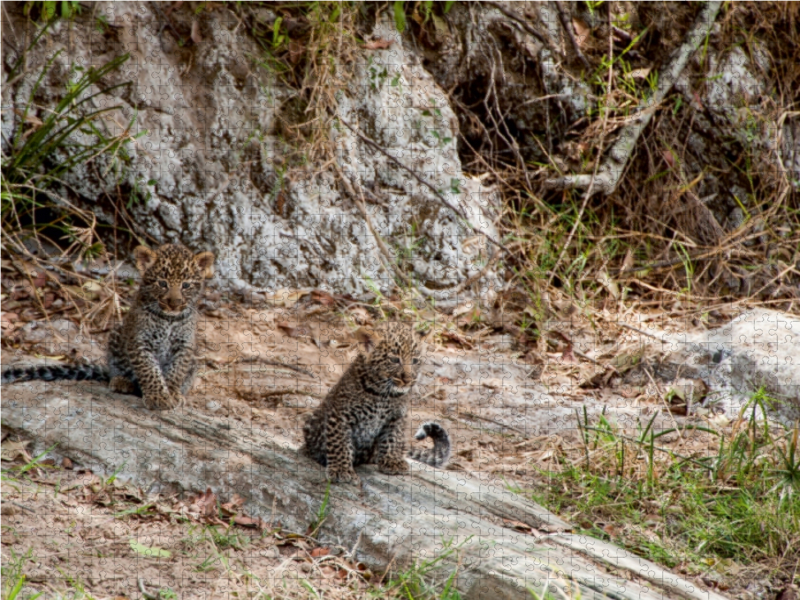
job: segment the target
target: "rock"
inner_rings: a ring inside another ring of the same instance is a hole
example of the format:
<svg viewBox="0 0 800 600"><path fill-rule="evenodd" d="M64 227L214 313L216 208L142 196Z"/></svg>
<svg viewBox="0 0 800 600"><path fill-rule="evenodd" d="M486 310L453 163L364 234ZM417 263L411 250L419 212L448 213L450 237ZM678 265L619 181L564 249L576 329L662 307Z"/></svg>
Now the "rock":
<svg viewBox="0 0 800 600"><path fill-rule="evenodd" d="M108 115L125 124L136 114L133 131L144 134L128 146L130 162L121 162L121 188L130 189L131 211L138 236L151 235L158 243L180 241L195 250L214 250L219 288L248 291L282 288L318 287L364 296L374 281L384 294L395 287L395 273L387 273L383 263L399 262L398 254L407 254L402 265L408 277L445 298L450 289L479 271L487 257L485 243L428 189L335 120L331 132L342 169L365 187L372 186L377 202L367 202L372 225L395 256L384 258L356 203L338 185L333 168L318 163L290 168L284 165L285 145L278 131L297 92L281 85L273 74L253 60L264 53L247 30L225 10L204 11L196 16L202 30L202 41L179 45L171 28L157 28L163 18L152 5L130 2L99 2L92 15L105 17L115 35L98 30L95 19L75 20L70 27L47 31L47 44L36 45L27 56L31 68L13 86L3 86L3 103L24 107L47 59L62 50L34 101L46 111L62 97L72 64L101 64L128 51L132 56L105 84L134 83L114 90L112 99L99 95L95 102L122 106ZM445 95L412 52L406 51L390 17L380 21L373 35L395 40L390 50L357 49L355 76L340 92L340 114L466 212L478 231L495 233L490 205L498 200L491 189L464 175L456 149L457 121ZM80 197L77 202L95 211L101 221L113 222L114 214L97 201L103 191L117 197L116 169L82 164L65 173L64 179ZM3 132L12 132L20 120L10 111L3 111ZM190 17L188 5L170 12L172 24ZM270 9L258 8L254 17L267 24L276 17ZM491 271L482 283L499 284Z"/></svg>
<svg viewBox="0 0 800 600"><path fill-rule="evenodd" d="M744 313L723 327L703 332L690 334L671 334L663 333L659 336L672 346L665 361L694 368L712 389L728 395L728 414L736 412L749 397L763 387L767 394L779 401L775 406L776 414L789 423L800 417L800 318L782 312L759 308Z"/></svg>

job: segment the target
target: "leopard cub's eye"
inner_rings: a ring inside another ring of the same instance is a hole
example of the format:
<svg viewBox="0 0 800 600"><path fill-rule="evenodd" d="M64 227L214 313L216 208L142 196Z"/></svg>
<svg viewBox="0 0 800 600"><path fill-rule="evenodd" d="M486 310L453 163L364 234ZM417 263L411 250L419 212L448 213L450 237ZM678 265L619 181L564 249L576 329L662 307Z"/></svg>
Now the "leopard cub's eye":
<svg viewBox="0 0 800 600"><path fill-rule="evenodd" d="M414 365L418 365L420 363L420 359L418 358L413 358L412 360L412 364Z"/></svg>
<svg viewBox="0 0 800 600"><path fill-rule="evenodd" d="M191 283L187 282L183 282L182 287L182 289L188 289L191 287Z"/></svg>
<svg viewBox="0 0 800 600"><path fill-rule="evenodd" d="M400 362L401 362L399 357L392 356L391 358L390 356L390 362L394 364L400 364Z"/></svg>
<svg viewBox="0 0 800 600"><path fill-rule="evenodd" d="M166 289L168 286L167 282L164 280L159 280L158 283L161 288Z"/></svg>

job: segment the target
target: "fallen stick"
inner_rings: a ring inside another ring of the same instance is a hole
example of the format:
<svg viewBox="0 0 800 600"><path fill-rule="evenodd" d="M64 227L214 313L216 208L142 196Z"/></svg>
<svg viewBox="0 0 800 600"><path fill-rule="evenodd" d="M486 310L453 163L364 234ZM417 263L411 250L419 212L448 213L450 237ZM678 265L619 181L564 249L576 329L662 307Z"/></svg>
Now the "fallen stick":
<svg viewBox="0 0 800 600"><path fill-rule="evenodd" d="M645 100L640 110L640 118L624 128L620 133L616 143L612 146L604 163L595 176L588 174L569 175L548 180L544 184L551 189L584 189L593 184L592 193L602 192L607 196L615 190L640 135L649 122L656 109L672 88L682 72L688 60L706 37L714 23L721 4L719 1L709 1L701 12L687 35L684 42L671 57L664 72L659 71L659 79L656 91Z"/></svg>

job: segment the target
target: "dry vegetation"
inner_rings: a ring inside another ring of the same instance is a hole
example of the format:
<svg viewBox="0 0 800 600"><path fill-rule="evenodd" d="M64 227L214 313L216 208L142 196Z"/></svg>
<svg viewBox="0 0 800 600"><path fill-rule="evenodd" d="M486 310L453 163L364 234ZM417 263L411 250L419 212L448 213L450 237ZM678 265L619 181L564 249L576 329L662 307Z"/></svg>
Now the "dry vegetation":
<svg viewBox="0 0 800 600"><path fill-rule="evenodd" d="M508 285L493 306L465 304L445 316L399 292L392 297L376 296L365 304L348 297L280 291L258 317L218 292L209 292L203 305L210 344L202 384L192 401L204 411L218 389L232 393L220 413L274 424L277 432L298 431L304 401L324 394L340 362L321 360L321 332L330 326L340 331L404 311L434 326L437 353L504 352L548 385L569 385L579 403L614 390L638 405L664 406L664 390L655 382L630 386L617 358L635 350L616 345L625 314L659 315L665 323L707 327L727 321L740 306L761 304L798 314L800 202L796 183L772 166L779 143L763 144L769 124L797 120L796 90L800 88L800 14L797 3L727 4L719 15L719 28L692 67L699 73L711 51L735 47L768 54L767 93L758 114L740 106L752 136L744 140L718 140L704 127L716 117L708 107L688 104L676 90L659 106L638 143L616 192L608 197L548 189L544 182L555 174L592 171L650 89L649 70L679 44L696 13L695 5L591 3L589 24L577 13L569 18L577 41L566 47L564 68L589 86L596 105L590 116L568 126L554 117L537 146L508 125L509 106L520 101L489 76L451 89L451 100L462 124L459 151L465 168L503 191L502 231ZM795 580L800 557L800 465L796 433L741 415L722 420L709 415L686 427L631 430L603 419L590 422L578 413L573 433L533 435L486 412L449 411L445 402L457 381L435 381L419 410L469 426L452 468L505 474L515 486L593 535L607 538L721 590L759 598ZM424 568L404 571L390 584L352 561L352 549L320 547L309 531L290 534L271 524L249 522L234 498L153 498L108 479L53 466L26 454L24 443L3 433L3 598L10 598L23 573L51 597L68 589L106 597L135 593L130 582L146 573L140 597L183 597L210 572L219 593L267 594L271 597L431 597L449 592L426 589ZM132 139L116 113L80 113L74 102L89 85L77 86L75 96L45 122L26 114L2 166L2 339L4 359L14 354L72 360L96 357L106 334L130 299L133 282L118 275L124 246L147 237L127 217L125 205L142 197L137 190L119 189L118 197L98 199L113 209L118 227L104 232L90 212L74 205L52 166L68 128L93 131L68 160L111 173ZM351 57L360 50L382 4L272 3L280 22L263 23L247 2L232 7L264 49L263 65L279 75L297 94L281 108L280 126L288 149L279 173L333 159L327 135L336 113L335 91L348 79ZM406 2L406 33L431 57L442 51L437 28L449 18L443 3ZM244 341L230 338L252 328L278 343L242 352ZM90 574L91 580L46 580L72 550L70 571ZM715 201L722 186L745 190L736 211ZM97 558L108 558L127 579L103 580ZM31 526L30 514L49 515L52 534L45 539ZM51 322L64 338L44 339L35 323ZM714 151L702 156L686 141L700 134ZM590 358L576 350L587 337L602 348ZM183 560L168 562L146 552L166 549ZM552 318L573 323L565 331L545 328ZM84 73L90 83L104 76L102 68ZM555 116L562 107L553 99L543 102ZM72 343L77 331L86 336L83 346ZM257 355L279 357L260 365ZM77 126L64 119L79 114Z"/></svg>

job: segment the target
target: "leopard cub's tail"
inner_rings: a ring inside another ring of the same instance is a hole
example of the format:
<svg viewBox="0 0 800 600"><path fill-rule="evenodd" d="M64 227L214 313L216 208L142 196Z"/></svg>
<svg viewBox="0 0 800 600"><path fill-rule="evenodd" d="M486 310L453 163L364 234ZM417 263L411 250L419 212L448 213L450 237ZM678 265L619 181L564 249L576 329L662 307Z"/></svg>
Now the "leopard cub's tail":
<svg viewBox="0 0 800 600"><path fill-rule="evenodd" d="M109 370L104 366L92 364L85 365L48 365L32 367L12 367L2 371L2 384L24 381L37 380L51 381L60 380L91 380L105 382L109 382Z"/></svg>
<svg viewBox="0 0 800 600"><path fill-rule="evenodd" d="M435 467L440 467L445 465L450 458L451 450L451 446L449 436L446 430L441 426L434 422L426 422L420 427L415 436L416 440L422 440L429 436L433 440L434 444L433 448L409 450L408 456L413 459Z"/></svg>

